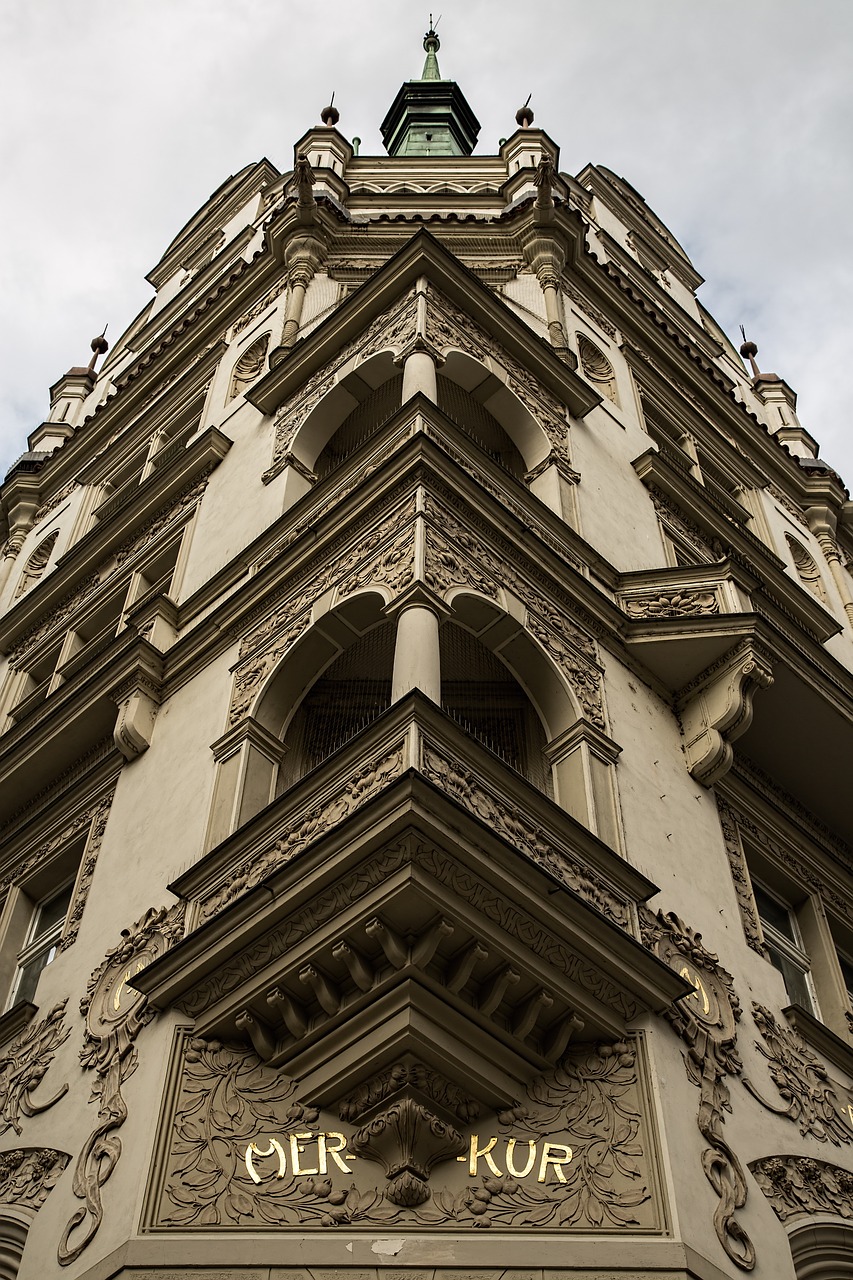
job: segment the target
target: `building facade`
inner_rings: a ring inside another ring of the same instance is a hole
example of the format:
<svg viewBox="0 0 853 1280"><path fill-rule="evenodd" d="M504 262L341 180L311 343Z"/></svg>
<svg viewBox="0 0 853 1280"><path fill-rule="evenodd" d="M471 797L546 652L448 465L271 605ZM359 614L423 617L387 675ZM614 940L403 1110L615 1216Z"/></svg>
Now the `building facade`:
<svg viewBox="0 0 853 1280"><path fill-rule="evenodd" d="M498 1280L853 1276L853 894L849 784L853 718L853 504L796 415L796 396L780 376L760 372L751 342L737 351L695 297L702 279L677 241L629 183L599 165L561 173L558 147L525 107L497 155L474 155L478 122L457 84L442 78L432 31L422 77L403 85L381 128L388 155L360 156L331 108L295 145L290 171L261 159L228 180L181 231L148 277L156 296L110 351L96 338L89 368L73 368L51 388L50 409L0 491L4 539L0 603L0 980L7 1010L0 1019L0 1276L223 1280Z"/></svg>

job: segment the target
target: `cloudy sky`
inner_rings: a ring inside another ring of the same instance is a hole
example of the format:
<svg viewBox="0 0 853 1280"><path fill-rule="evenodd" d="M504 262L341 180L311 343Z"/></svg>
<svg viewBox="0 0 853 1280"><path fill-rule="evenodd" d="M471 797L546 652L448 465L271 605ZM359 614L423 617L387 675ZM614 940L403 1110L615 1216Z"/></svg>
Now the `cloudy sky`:
<svg viewBox="0 0 853 1280"><path fill-rule="evenodd" d="M853 486L853 431L846 379L853 359L853 2L837 0L432 0L442 5L440 66L444 76L458 80L482 125L478 151L491 153L513 128L516 108L531 94L537 122L561 145L561 168L577 173L587 161L603 163L631 181L680 240L707 281L698 296L731 335L742 321L760 349L759 366L784 376L798 393L801 422L819 439L822 454ZM362 137L362 154L381 152L378 126L402 80L419 75L429 9L408 2L333 0L307 5L287 0L38 0L0 10L0 98L5 126L0 144L3 244L0 309L0 476L26 447L26 436L47 414L49 385L70 366L88 363L90 338L107 324L114 339L152 295L144 278L179 228L226 176L265 154L282 170L292 165L292 145L335 91L342 133Z"/></svg>

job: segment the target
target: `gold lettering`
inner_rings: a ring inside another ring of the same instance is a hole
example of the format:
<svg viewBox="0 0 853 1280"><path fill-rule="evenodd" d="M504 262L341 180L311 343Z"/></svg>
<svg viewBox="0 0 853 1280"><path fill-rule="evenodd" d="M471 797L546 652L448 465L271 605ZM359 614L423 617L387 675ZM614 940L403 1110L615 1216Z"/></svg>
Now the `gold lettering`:
<svg viewBox="0 0 853 1280"><path fill-rule="evenodd" d="M562 1166L569 1163L572 1158L572 1148L558 1143L544 1142L538 1177L538 1182L544 1182L546 1178L547 1166L551 1164L559 1181L563 1183L567 1181ZM551 1153L560 1152L565 1153L560 1156Z"/></svg>
<svg viewBox="0 0 853 1280"><path fill-rule="evenodd" d="M848 1104L847 1110L850 1121L853 1127L853 1104Z"/></svg>
<svg viewBox="0 0 853 1280"><path fill-rule="evenodd" d="M113 1008L117 1013L120 1009L121 1002L125 990L131 978L142 971L145 966L145 959L138 961L135 970L132 966L127 969L121 981L116 989L113 1000Z"/></svg>
<svg viewBox="0 0 853 1280"><path fill-rule="evenodd" d="M514 1153L517 1140L512 1138L507 1141L506 1155L507 1173L515 1178L524 1178L531 1172L536 1158L536 1141L527 1140L528 1150L528 1157L527 1162L522 1170L515 1169L514 1160Z"/></svg>
<svg viewBox="0 0 853 1280"><path fill-rule="evenodd" d="M267 1157L274 1153L278 1153L279 1165L276 1178L284 1178L286 1170L286 1159L283 1147L274 1137L270 1142L269 1147L264 1151L254 1142L250 1142L246 1148L245 1159L246 1168L253 1181L257 1184L261 1182L261 1177L254 1168L253 1156Z"/></svg>
<svg viewBox="0 0 853 1280"><path fill-rule="evenodd" d="M331 1131L327 1133L320 1133L318 1137L319 1171L322 1175L327 1173L327 1154L345 1174L352 1175L353 1171L340 1154L348 1147L346 1137L340 1132ZM336 1146L329 1145L330 1140L335 1140ZM349 1158L355 1158L350 1154Z"/></svg>
<svg viewBox="0 0 853 1280"><path fill-rule="evenodd" d="M686 965L680 971L680 976L693 985L694 991L687 999L701 999L704 1015L710 1014L710 1004L706 990L698 974L691 974Z"/></svg>
<svg viewBox="0 0 853 1280"><path fill-rule="evenodd" d="M484 1148L479 1149L479 1136L473 1133L470 1138L469 1165L469 1174L473 1177L478 1176L478 1159L484 1158L487 1166L496 1177L502 1177L501 1171L496 1164L490 1153L497 1144L497 1137L492 1137ZM461 1156L456 1159L462 1163L467 1157Z"/></svg>
<svg viewBox="0 0 853 1280"><path fill-rule="evenodd" d="M288 1135L290 1145L292 1173L296 1176L315 1174L320 1172L319 1168L303 1169L300 1165L300 1155L304 1154L305 1148L303 1144L303 1140L311 1141L315 1138L314 1134L308 1131Z"/></svg>

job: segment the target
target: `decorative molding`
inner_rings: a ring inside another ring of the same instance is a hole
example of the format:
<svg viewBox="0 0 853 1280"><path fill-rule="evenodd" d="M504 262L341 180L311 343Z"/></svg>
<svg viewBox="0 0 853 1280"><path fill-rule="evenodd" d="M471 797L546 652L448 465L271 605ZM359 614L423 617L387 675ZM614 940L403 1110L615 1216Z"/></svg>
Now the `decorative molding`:
<svg viewBox="0 0 853 1280"><path fill-rule="evenodd" d="M535 864L545 869L613 923L630 932L632 923L627 902L619 898L610 886L589 867L582 864L563 849L558 850L550 842L543 831L518 812L516 808L491 793L464 762L424 741L422 748L421 772L445 793L510 843Z"/></svg>
<svg viewBox="0 0 853 1280"><path fill-rule="evenodd" d="M827 1068L794 1030L781 1026L765 1006L752 1002L753 1017L764 1042L755 1042L758 1050L768 1063L771 1078L786 1105L778 1107L767 1101L750 1080L744 1077L743 1085L766 1109L778 1115L786 1116L798 1125L801 1134L838 1146L853 1142L853 1128L840 1110L837 1095L829 1079Z"/></svg>
<svg viewBox="0 0 853 1280"><path fill-rule="evenodd" d="M260 855L236 868L202 904L202 920L209 919L262 880L274 870L289 863L304 846L342 821L402 772L405 745L401 743L361 764L357 771L339 785L332 797L326 796L306 812L292 814L286 834Z"/></svg>
<svg viewBox="0 0 853 1280"><path fill-rule="evenodd" d="M239 357L234 366L226 399L226 404L245 392L261 375L266 360L271 334L267 332L254 340Z"/></svg>
<svg viewBox="0 0 853 1280"><path fill-rule="evenodd" d="M573 282L563 279L562 286L564 291L576 307L595 323L604 332L613 340L616 336L616 328L600 309L594 306L581 292Z"/></svg>
<svg viewBox="0 0 853 1280"><path fill-rule="evenodd" d="M792 499L778 486L771 483L768 487L768 491L804 528L809 529L808 521L801 507Z"/></svg>
<svg viewBox="0 0 853 1280"><path fill-rule="evenodd" d="M12 1205L35 1213L42 1206L70 1160L68 1153L53 1149L33 1147L12 1149L0 1153L0 1205Z"/></svg>
<svg viewBox="0 0 853 1280"><path fill-rule="evenodd" d="M697 781L709 787L719 780L731 766L733 754L731 743L747 731L752 719L752 702L756 691L773 683L770 655L752 639L745 639L683 689L678 699L688 770Z"/></svg>
<svg viewBox="0 0 853 1280"><path fill-rule="evenodd" d="M180 1001L180 1008L190 1017L198 1017L212 1004L236 989L250 974L263 967L273 955L280 955L297 946L339 913L341 903L369 891L409 861L422 868L438 882L470 901L476 901L479 912L510 936L523 942L533 953L586 990L626 1021L638 1015L636 1001L586 960L567 949L566 945L520 908L516 901L504 898L445 853L429 845L404 841L375 855L339 880L338 884L258 940L237 959L225 963Z"/></svg>
<svg viewBox="0 0 853 1280"><path fill-rule="evenodd" d="M464 1155L469 1145L460 1132L412 1097L403 1097L387 1106L352 1136L348 1145L356 1155L380 1162L386 1170L385 1197L395 1205L411 1208L426 1202L430 1197L429 1177L434 1164Z"/></svg>
<svg viewBox="0 0 853 1280"><path fill-rule="evenodd" d="M828 1214L849 1220L853 1219L853 1172L814 1158L790 1155L781 1155L763 1158L750 1163L749 1168L780 1221L784 1223L790 1218L802 1215Z"/></svg>
<svg viewBox="0 0 853 1280"><path fill-rule="evenodd" d="M683 1057L688 1077L700 1090L700 1104L697 1119L698 1129L709 1146L702 1154L703 1171L719 1200L713 1216L717 1236L728 1257L742 1270L753 1270L756 1261L754 1245L735 1215L747 1200L747 1182L741 1163L721 1134L726 1111L732 1111L727 1075L739 1076L743 1067L737 1051L737 1024L742 1014L731 976L702 942L702 937L673 913L653 913L643 906L639 914L643 941L654 953L695 988L691 994L664 1009L664 1015L687 1046Z"/></svg>
<svg viewBox="0 0 853 1280"><path fill-rule="evenodd" d="M675 591L653 593L645 596L634 596L625 599L625 611L631 619L645 619L717 615L720 611L716 593L710 589L705 591L684 589Z"/></svg>
<svg viewBox="0 0 853 1280"><path fill-rule="evenodd" d="M739 834L740 816L727 802L717 795L716 800L722 833L739 907L746 940L749 946L760 955L767 958L768 954L764 941L752 890L751 881Z"/></svg>
<svg viewBox="0 0 853 1280"><path fill-rule="evenodd" d="M12 1044L5 1049L0 1060L0 1134L7 1132L11 1127L18 1136L22 1131L20 1116L30 1117L50 1109L68 1092L68 1083L64 1084L50 1100L42 1103L33 1101L32 1095L42 1080L54 1058L57 1050L69 1037L70 1031L64 1024L67 998L54 1006L40 1022L31 1022Z"/></svg>
<svg viewBox="0 0 853 1280"><path fill-rule="evenodd" d="M582 373L589 381L618 407L619 401L615 373L612 365L602 351L584 334L578 332L575 336L577 345Z"/></svg>
<svg viewBox="0 0 853 1280"><path fill-rule="evenodd" d="M37 525L50 514L68 497L78 488L79 484L75 479L67 483L58 490L37 509L33 518L33 526Z"/></svg>
<svg viewBox="0 0 853 1280"><path fill-rule="evenodd" d="M59 534L58 527L45 537L38 545L27 560L22 570L20 579L14 595L15 601L21 596L36 582L42 577L46 569Z"/></svg>
<svg viewBox="0 0 853 1280"><path fill-rule="evenodd" d="M797 574L805 589L809 590L821 603L826 604L827 599L819 568L815 560L802 544L787 532L785 537Z"/></svg>
<svg viewBox="0 0 853 1280"><path fill-rule="evenodd" d="M721 558L724 553L722 545L718 540L710 536L694 521L687 518L673 506L668 496L654 485L648 485L648 490L656 513L665 533L669 531L689 545L703 563L711 563Z"/></svg>
<svg viewBox="0 0 853 1280"><path fill-rule="evenodd" d="M287 289L287 279L284 275L279 282L257 303L251 308L233 325L231 336L235 338L256 319L266 311Z"/></svg>
<svg viewBox="0 0 853 1280"><path fill-rule="evenodd" d="M79 1008L85 1019L84 1043L80 1053L80 1065L97 1073L89 1102L98 1102L98 1124L85 1143L76 1163L72 1187L74 1195L85 1202L85 1207L77 1209L66 1224L56 1253L62 1267L76 1260L96 1235L104 1216L100 1190L112 1174L123 1149L116 1132L123 1124L128 1113L121 1087L136 1069L138 1059L134 1042L144 1026L156 1015L146 996L129 986L132 978L179 939L183 931L184 906L180 903L170 908L150 909L130 929L122 931L121 942L106 953L106 958L92 974Z"/></svg>

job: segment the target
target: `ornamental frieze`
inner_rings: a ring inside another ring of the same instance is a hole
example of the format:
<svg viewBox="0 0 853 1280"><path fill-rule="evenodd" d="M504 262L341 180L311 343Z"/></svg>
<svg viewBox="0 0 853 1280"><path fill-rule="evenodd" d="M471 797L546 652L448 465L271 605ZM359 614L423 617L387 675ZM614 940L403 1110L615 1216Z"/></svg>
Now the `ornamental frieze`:
<svg viewBox="0 0 853 1280"><path fill-rule="evenodd" d="M684 590L658 592L643 596L633 596L625 599L625 611L631 619L646 619L709 616L719 614L719 604L716 593L710 590Z"/></svg>
<svg viewBox="0 0 853 1280"><path fill-rule="evenodd" d="M176 1049L180 1067L168 1130L173 1136L162 1183L149 1192L148 1228L256 1230L259 1223L276 1228L396 1227L576 1231L659 1233L665 1228L638 1042L628 1041L579 1045L553 1070L535 1078L517 1100L496 1111L474 1104L462 1087L415 1062L394 1064L331 1110L298 1099L294 1082L281 1072L264 1066L250 1049L216 1040L178 1038Z"/></svg>
<svg viewBox="0 0 853 1280"><path fill-rule="evenodd" d="M49 1148L19 1148L0 1152L0 1205L13 1205L31 1211L37 1211L44 1203L71 1158L67 1153Z"/></svg>

